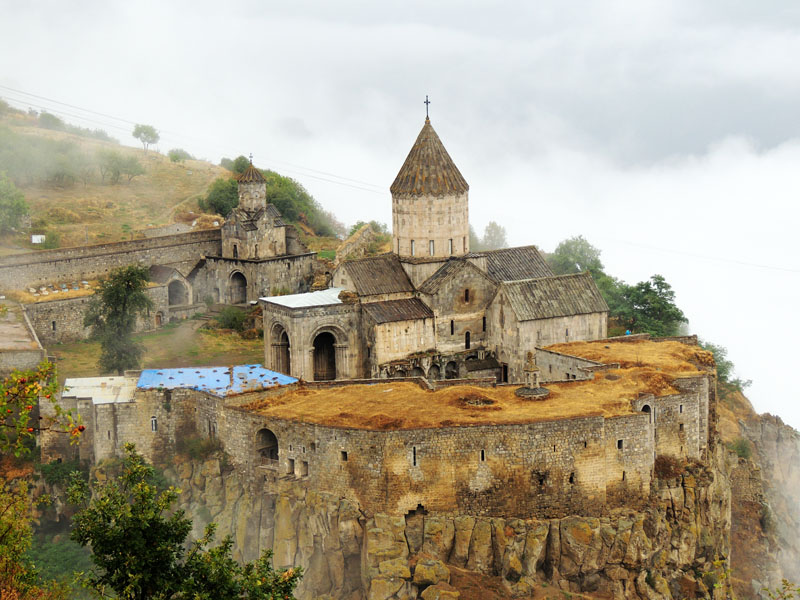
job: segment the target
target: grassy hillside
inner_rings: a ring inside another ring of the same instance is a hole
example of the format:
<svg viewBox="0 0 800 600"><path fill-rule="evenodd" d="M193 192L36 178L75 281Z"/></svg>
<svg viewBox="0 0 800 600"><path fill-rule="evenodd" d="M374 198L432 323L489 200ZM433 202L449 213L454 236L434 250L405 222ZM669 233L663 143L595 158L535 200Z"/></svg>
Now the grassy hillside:
<svg viewBox="0 0 800 600"><path fill-rule="evenodd" d="M62 131L40 128L38 119L24 113L10 113L0 117L0 129L16 140L24 140L43 152L55 147L69 149L70 154L92 161L101 152L112 150L123 156L135 156L144 169L144 174L136 176L129 183L124 176L117 184L102 181L99 169L88 167L85 182L80 180L55 182L55 178L25 176L20 170L5 169L23 193L29 205L33 232L58 232L61 246L104 242L130 239L137 229L173 223L180 212L197 211L197 201L216 177L230 175L227 170L204 161L188 160L182 163L173 163L165 156L150 150L146 155L142 148L134 148ZM32 248L27 235L13 235L0 240L0 253L6 254ZM42 163L52 159L48 156L41 156ZM45 140L57 141L57 146Z"/></svg>

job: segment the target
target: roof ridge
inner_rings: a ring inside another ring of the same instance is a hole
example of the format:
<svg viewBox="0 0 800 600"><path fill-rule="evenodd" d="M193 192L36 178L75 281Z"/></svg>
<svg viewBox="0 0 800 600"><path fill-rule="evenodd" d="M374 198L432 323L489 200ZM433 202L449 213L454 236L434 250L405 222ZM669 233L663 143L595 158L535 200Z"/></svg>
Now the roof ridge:
<svg viewBox="0 0 800 600"><path fill-rule="evenodd" d="M384 257L391 256L397 256L395 253L390 251L376 255L353 258L352 259L348 258L344 259L341 263L342 265L363 261L371 260Z"/></svg>
<svg viewBox="0 0 800 600"><path fill-rule="evenodd" d="M533 281L548 280L572 277L583 276L587 276L591 277L591 273L588 271L583 271L583 272L552 275L547 276L513 280L502 281L501 283L506 284L512 284L529 282Z"/></svg>

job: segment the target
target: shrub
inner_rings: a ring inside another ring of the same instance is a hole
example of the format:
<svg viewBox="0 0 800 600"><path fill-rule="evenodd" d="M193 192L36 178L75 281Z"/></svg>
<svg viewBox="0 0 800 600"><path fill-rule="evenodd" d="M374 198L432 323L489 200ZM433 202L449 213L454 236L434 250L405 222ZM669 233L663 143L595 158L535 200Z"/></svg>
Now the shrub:
<svg viewBox="0 0 800 600"><path fill-rule="evenodd" d="M88 470L85 465L82 465L78 459L63 461L54 460L47 464L43 464L39 465L39 469L45 481L49 484L53 485L68 482L71 472L80 472L88 481Z"/></svg>
<svg viewBox="0 0 800 600"><path fill-rule="evenodd" d="M199 460L207 458L214 453L222 449L222 443L216 438L195 436L193 437L182 437L178 439L176 446L177 451L195 460Z"/></svg>
<svg viewBox="0 0 800 600"><path fill-rule="evenodd" d="M749 440L740 437L733 441L728 444L728 448L739 456L739 458L750 459L752 456L752 446Z"/></svg>
<svg viewBox="0 0 800 600"><path fill-rule="evenodd" d="M175 163L179 162L183 162L186 160L193 160L193 156L183 149L179 148L175 148L168 151L167 156L169 157L170 161Z"/></svg>
<svg viewBox="0 0 800 600"><path fill-rule="evenodd" d="M244 327L244 323L246 319L246 314L242 311L234 307L226 306L215 319L220 328L233 330L241 332Z"/></svg>
<svg viewBox="0 0 800 600"><path fill-rule="evenodd" d="M658 455L654 462L654 471L657 478L662 479L673 479L681 476L684 470L684 466L681 460L674 457L665 455Z"/></svg>

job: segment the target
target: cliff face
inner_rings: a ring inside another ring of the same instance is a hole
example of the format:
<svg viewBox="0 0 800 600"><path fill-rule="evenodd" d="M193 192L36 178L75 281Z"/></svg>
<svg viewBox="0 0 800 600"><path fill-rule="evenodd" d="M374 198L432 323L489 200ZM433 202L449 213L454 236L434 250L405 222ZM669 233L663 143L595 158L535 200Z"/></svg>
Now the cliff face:
<svg viewBox="0 0 800 600"><path fill-rule="evenodd" d="M454 598L472 598L489 598L485 589L477 595L462 585L466 574L486 578L505 596L530 597L537 586L555 586L566 592L618 598L679 598L708 597L716 585L724 584L724 568L713 561L729 556L730 490L723 450L714 454L715 470L695 466L668 480L660 480L646 511L616 511L604 518L571 517L547 520L502 519L468 516L431 516L421 510L402 517L366 514L348 500L306 490L300 481L286 478L268 486L243 480L234 471L224 472L217 457L197 463L177 457L164 474L182 488L181 504L194 519L197 536L208 521L218 522L220 535L233 535L238 559L252 560L267 548L273 550L276 567L301 566L306 570L297 593L298 598L367 599Z"/></svg>

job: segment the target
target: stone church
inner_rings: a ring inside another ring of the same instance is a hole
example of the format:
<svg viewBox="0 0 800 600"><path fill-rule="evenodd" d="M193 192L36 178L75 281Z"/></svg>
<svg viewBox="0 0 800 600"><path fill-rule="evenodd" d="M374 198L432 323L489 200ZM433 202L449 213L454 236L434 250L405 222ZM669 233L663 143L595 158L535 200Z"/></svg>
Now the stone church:
<svg viewBox="0 0 800 600"><path fill-rule="evenodd" d="M346 261L336 266L329 289L291 295L262 297L266 368L310 380L422 376L432 380L483 377L494 377L500 382L522 382L527 351L553 343L606 338L608 308L589 273L555 276L535 245L482 252L469 251L468 185L427 118L425 123L390 189L392 197L393 251L382 255Z"/></svg>

